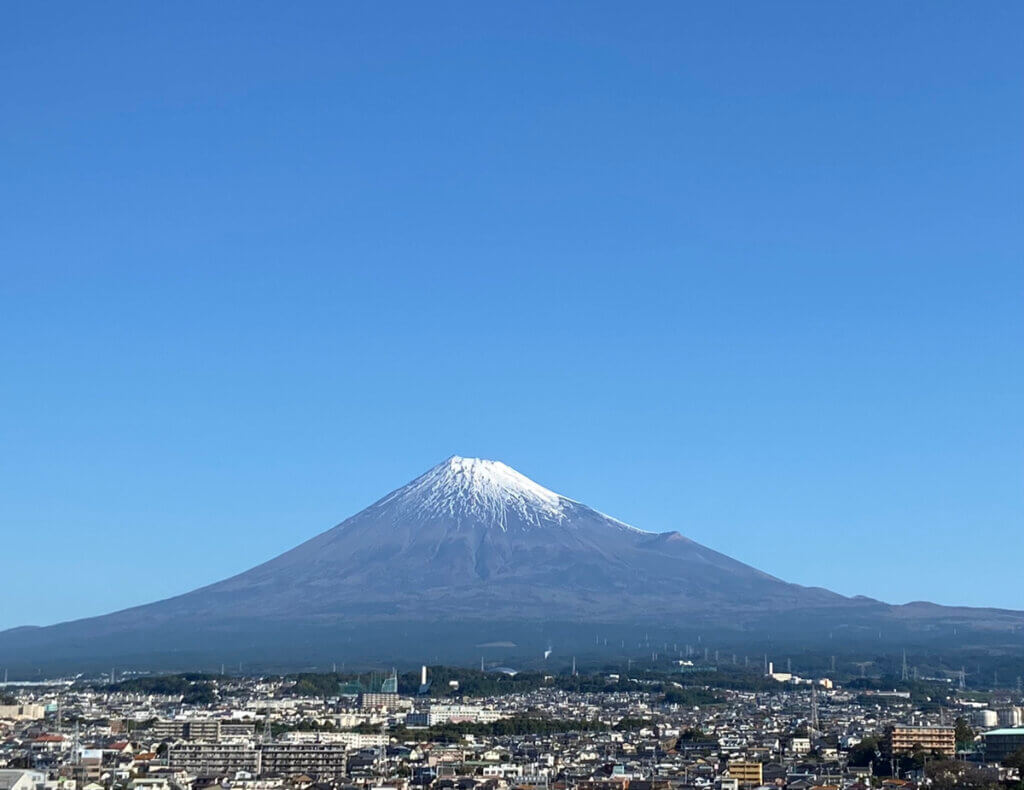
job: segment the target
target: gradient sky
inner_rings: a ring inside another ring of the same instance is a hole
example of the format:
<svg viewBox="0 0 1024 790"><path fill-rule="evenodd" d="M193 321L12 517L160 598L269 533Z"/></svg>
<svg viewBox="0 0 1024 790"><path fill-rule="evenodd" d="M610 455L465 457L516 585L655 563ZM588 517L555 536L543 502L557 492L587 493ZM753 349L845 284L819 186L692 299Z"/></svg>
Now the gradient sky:
<svg viewBox="0 0 1024 790"><path fill-rule="evenodd" d="M675 530L785 579L900 602L918 599L1024 609L1019 567L1024 553L1024 270L1021 186L1024 181L1024 5L1017 3L588 3L6 3L0 16L0 553L4 557L0 627L77 618L172 595L246 569L331 526L452 453L500 459L551 488L650 531Z"/></svg>

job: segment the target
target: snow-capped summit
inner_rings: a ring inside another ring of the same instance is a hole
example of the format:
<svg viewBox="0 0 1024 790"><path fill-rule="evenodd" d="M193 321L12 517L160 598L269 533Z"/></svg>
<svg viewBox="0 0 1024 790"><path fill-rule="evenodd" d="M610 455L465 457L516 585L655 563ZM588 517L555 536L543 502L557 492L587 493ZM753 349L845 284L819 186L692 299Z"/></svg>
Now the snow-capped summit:
<svg viewBox="0 0 1024 790"><path fill-rule="evenodd" d="M376 507L389 507L409 518L421 520L427 519L448 518L459 524L467 520L507 530L511 527L540 527L547 523L559 523L566 519L566 505L572 501L541 486L502 462L476 458L467 458L452 456L377 503Z"/></svg>

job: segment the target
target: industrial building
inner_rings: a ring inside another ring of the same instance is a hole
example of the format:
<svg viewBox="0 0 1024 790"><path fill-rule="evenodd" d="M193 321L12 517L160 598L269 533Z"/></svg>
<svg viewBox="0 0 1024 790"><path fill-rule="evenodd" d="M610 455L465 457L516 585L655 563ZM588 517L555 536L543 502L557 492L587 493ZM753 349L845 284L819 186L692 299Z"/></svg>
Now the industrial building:
<svg viewBox="0 0 1024 790"><path fill-rule="evenodd" d="M985 760L993 762L1002 762L1008 757L1018 751L1024 749L1024 727L995 729L982 734L985 751Z"/></svg>

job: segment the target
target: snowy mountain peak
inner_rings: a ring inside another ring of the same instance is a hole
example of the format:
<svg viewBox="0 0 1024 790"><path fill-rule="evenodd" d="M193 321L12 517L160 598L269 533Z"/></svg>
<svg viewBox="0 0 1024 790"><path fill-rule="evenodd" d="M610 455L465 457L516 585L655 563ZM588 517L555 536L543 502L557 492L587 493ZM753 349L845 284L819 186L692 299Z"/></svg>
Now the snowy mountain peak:
<svg viewBox="0 0 1024 790"><path fill-rule="evenodd" d="M420 520L441 518L455 521L457 525L466 522L481 523L503 529L536 527L563 521L566 517L566 507L571 501L541 486L500 461L452 456L378 503L382 507L396 508L406 517Z"/></svg>

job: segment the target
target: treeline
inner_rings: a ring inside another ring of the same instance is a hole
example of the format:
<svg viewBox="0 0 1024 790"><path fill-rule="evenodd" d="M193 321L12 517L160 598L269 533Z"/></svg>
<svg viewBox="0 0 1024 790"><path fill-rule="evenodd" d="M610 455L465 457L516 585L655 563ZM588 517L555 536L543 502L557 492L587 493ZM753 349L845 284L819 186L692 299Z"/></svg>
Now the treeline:
<svg viewBox="0 0 1024 790"><path fill-rule="evenodd" d="M549 688L575 693L645 692L664 694L666 702L691 705L705 705L720 701L716 696L702 687L714 684L708 675L690 677L676 673L646 673L632 680L623 675L618 681L609 678L609 673L552 675L531 671L520 672L514 675L461 668L436 666L428 668L429 696L435 698L500 696ZM291 692L300 696L331 697L339 695L342 685L359 684L368 691L379 691L380 676L376 676L372 689L367 675L336 673L300 673L288 676L293 682ZM398 675L398 692L404 695L416 695L420 688L420 673L412 672ZM680 690L675 683L687 687Z"/></svg>
<svg viewBox="0 0 1024 790"><path fill-rule="evenodd" d="M111 693L135 693L149 695L182 696L182 701L191 704L210 704L217 700L217 693L213 681L216 676L200 673L183 673L185 674L138 677L111 684L107 684L100 687L103 691Z"/></svg>
<svg viewBox="0 0 1024 790"><path fill-rule="evenodd" d="M687 706L704 706L722 702L721 698L706 688L700 687L690 687L678 688L670 686L665 690L662 702L669 704L675 704Z"/></svg>

